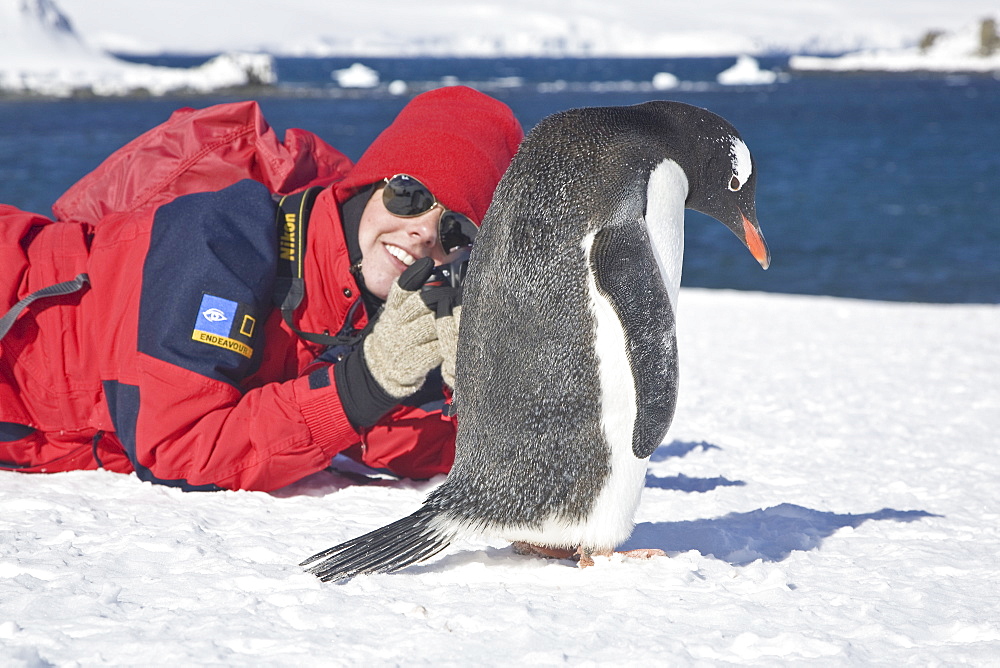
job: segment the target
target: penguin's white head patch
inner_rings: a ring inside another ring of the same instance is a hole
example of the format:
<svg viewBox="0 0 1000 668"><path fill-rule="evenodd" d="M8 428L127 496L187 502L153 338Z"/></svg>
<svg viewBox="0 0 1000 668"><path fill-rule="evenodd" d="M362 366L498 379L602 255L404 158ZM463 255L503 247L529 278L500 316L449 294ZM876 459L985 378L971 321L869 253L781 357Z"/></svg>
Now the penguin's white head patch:
<svg viewBox="0 0 1000 668"><path fill-rule="evenodd" d="M753 167L752 160L749 150L744 142L740 139L736 137L731 137L730 144L730 155L732 160L733 174L727 187L732 191L739 191L751 176Z"/></svg>

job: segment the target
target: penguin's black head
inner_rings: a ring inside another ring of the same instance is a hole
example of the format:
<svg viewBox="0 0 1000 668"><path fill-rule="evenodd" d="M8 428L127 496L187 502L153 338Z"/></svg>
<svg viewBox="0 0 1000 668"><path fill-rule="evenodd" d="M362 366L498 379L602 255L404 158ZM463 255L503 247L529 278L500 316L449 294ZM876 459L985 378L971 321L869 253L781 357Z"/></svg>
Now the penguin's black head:
<svg viewBox="0 0 1000 668"><path fill-rule="evenodd" d="M688 195L685 203L686 207L714 217L734 232L764 269L769 268L770 254L756 218L755 201L756 169L750 152L737 130L725 119L702 108L675 102L651 102L641 106L652 106L651 110L661 117L672 137L668 149L670 158L676 160L684 170L688 180Z"/></svg>

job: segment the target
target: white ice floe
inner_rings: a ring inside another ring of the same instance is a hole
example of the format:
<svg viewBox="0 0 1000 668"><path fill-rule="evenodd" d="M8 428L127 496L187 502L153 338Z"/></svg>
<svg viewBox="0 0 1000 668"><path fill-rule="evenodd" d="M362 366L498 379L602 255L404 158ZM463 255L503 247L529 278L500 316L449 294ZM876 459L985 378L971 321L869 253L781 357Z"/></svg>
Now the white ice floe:
<svg viewBox="0 0 1000 668"><path fill-rule="evenodd" d="M380 78L377 71L360 63L354 63L347 68L334 70L331 74L331 76L341 88L373 88L378 86L380 82Z"/></svg>
<svg viewBox="0 0 1000 668"><path fill-rule="evenodd" d="M673 89L678 87L680 83L679 79L674 74L667 72L659 72L653 76L652 83L653 89L660 91Z"/></svg>
<svg viewBox="0 0 1000 668"><path fill-rule="evenodd" d="M387 89L390 94L395 95L403 95L409 92L409 85L403 80L396 79L389 83Z"/></svg>
<svg viewBox="0 0 1000 668"><path fill-rule="evenodd" d="M927 32L918 45L897 49L877 49L859 51L836 57L796 56L790 57L789 68L799 71L827 71L842 72L865 71L900 72L920 71L927 72L941 72L1000 73L1000 37L996 36L996 19L984 19L951 33Z"/></svg>
<svg viewBox="0 0 1000 668"><path fill-rule="evenodd" d="M770 70L762 70L757 59L745 54L739 56L733 65L718 74L716 78L718 83L724 85L768 85L776 82L779 74Z"/></svg>

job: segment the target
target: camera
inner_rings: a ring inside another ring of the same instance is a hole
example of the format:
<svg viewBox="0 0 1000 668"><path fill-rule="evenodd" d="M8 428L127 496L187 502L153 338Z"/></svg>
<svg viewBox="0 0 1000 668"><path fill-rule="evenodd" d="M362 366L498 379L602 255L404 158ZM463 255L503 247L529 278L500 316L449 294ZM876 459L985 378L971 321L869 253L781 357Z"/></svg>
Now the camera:
<svg viewBox="0 0 1000 668"><path fill-rule="evenodd" d="M451 262L437 266L423 285L422 290L426 291L438 288L461 288L467 272L471 249L470 245L456 252L456 256Z"/></svg>

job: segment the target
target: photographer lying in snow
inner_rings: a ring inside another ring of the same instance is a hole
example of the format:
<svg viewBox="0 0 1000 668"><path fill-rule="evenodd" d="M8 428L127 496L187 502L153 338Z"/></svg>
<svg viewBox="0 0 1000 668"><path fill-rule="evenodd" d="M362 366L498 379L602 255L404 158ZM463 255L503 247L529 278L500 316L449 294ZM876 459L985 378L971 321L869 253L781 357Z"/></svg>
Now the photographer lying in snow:
<svg viewBox="0 0 1000 668"><path fill-rule="evenodd" d="M0 205L0 316L0 394L0 468L37 472L103 468L186 489L276 489L325 468L338 452L403 476L423 478L448 471L453 461L455 425L444 409L453 375L460 289L424 286L435 265L446 265L468 246L524 133L507 105L465 87L451 87L417 95L354 165L312 134L292 129L281 145L251 102L223 105L200 111L182 110L164 124L124 147L69 191L53 206L57 221Z"/></svg>

